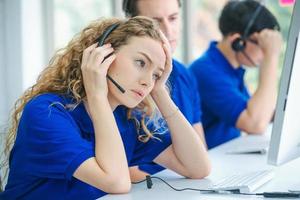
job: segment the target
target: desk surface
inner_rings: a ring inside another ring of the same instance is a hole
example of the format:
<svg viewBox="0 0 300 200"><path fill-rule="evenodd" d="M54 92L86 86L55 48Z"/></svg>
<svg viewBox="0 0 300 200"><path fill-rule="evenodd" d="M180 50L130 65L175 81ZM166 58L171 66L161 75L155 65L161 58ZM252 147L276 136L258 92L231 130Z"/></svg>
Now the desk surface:
<svg viewBox="0 0 300 200"><path fill-rule="evenodd" d="M274 169L275 175L273 179L255 192L274 191L286 191L290 189L296 190L300 190L300 160L299 158L279 167L272 166L267 164L267 154L228 154L227 152L239 147L246 145L247 146L254 147L267 145L269 141L269 135L264 135L262 136L243 136L215 148L209 151L210 158L212 163L212 169L211 173L207 178L200 180L195 180L187 179L169 170L165 170L155 175L164 179L173 186L177 188L183 188L187 187L194 188L205 188L212 182L232 174L267 169ZM262 197L237 195L205 194L195 191L186 191L178 192L173 190L159 180L153 179L153 186L151 190L147 189L146 183L142 183L132 186L131 192L127 194L117 195L107 195L100 199L127 199L125 200L138 199L152 200L155 199L187 199L191 200L202 199L208 200L213 199L262 199Z"/></svg>

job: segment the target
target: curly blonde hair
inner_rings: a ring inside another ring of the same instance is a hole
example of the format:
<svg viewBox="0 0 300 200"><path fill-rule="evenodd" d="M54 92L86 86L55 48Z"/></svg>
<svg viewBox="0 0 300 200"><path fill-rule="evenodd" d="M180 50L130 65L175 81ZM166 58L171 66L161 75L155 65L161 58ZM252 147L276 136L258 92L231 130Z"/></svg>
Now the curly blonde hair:
<svg viewBox="0 0 300 200"><path fill-rule="evenodd" d="M45 93L55 93L61 95L67 95L74 99L76 105L80 104L86 97L81 70L81 64L83 52L86 48L93 44L103 33L107 28L113 24L120 24L106 39L105 43L111 43L113 48L117 50L122 46L127 44L127 43L130 38L135 36L140 37L146 36L158 41L162 41L158 25L150 18L139 16L124 20L115 18L95 20L72 39L65 48L58 50L47 66L42 72L33 86L26 90L22 96L15 103L12 115L11 124L9 128L4 151L6 158L1 168L8 165L8 161L9 155L16 138L17 129L21 115L25 106L32 98ZM138 106L143 112L143 117L140 121L145 134L137 136L143 142L147 142L150 138L154 137L148 129L144 121L146 116L150 117L156 110L153 101L149 96ZM134 119L130 109L127 116L130 119ZM7 176L7 171L5 176Z"/></svg>

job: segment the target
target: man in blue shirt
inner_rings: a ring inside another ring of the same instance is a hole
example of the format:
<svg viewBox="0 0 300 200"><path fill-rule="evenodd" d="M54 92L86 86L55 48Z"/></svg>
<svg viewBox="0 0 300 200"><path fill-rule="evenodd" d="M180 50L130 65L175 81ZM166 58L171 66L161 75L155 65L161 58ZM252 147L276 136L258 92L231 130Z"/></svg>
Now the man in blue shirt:
<svg viewBox="0 0 300 200"><path fill-rule="evenodd" d="M275 17L262 5L256 1L252 0L238 1L233 0L227 3L223 9L219 21L219 28L223 36L222 40L218 42L212 42L205 53L191 64L190 69L196 76L202 104L203 114L202 120L206 141L208 148L212 148L223 143L239 136L241 130L251 134L263 133L271 120L274 113L276 101L277 70L281 44L281 37L279 31L279 26ZM242 65L251 66L259 66L259 78L258 86L251 98L243 80L245 71Z"/></svg>
<svg viewBox="0 0 300 200"><path fill-rule="evenodd" d="M181 5L180 0L130 0L123 0L123 9L127 17L133 17L139 15L150 17L156 20L159 24L160 28L167 38L171 46L172 52L174 52L176 48L178 39L179 39L180 23L179 9ZM205 145L204 135L201 121L201 115L200 98L198 92L196 81L194 78L185 67L184 65L173 59L173 69L169 79L171 97L180 110L186 118L193 126ZM149 165L140 165L139 169L136 167L131 169L132 180L138 180L146 176L145 172L152 174L162 170L163 168L153 163Z"/></svg>

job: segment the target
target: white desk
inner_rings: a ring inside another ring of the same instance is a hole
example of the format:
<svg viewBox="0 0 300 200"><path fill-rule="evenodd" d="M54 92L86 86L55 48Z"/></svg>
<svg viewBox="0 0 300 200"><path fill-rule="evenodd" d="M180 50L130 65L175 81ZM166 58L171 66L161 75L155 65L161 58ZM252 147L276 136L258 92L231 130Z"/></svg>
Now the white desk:
<svg viewBox="0 0 300 200"><path fill-rule="evenodd" d="M236 155L225 153L238 146L245 145L254 146L269 142L269 136L243 136L241 137L219 146L209 151L210 158L212 163L212 171L209 177L201 180L196 180L186 179L179 175L169 170L165 170L155 175L164 179L173 186L177 188L183 188L187 187L194 188L205 188L212 181L218 180L223 177L238 172L244 173L243 172L267 169L275 169L275 177L269 182L254 192L275 191L286 191L289 189L296 189L300 190L300 160L299 158L279 167L275 167L267 164L267 154L262 155L260 154L250 154ZM116 199L137 200L141 199L145 200L164 199L175 199L194 200L203 199L207 200L214 199L264 199L258 196L253 196L210 194L202 194L196 191L186 191L178 192L173 190L157 179L153 179L153 185L151 190L147 189L145 182L132 186L131 192L127 194L117 195L107 195L100 199Z"/></svg>

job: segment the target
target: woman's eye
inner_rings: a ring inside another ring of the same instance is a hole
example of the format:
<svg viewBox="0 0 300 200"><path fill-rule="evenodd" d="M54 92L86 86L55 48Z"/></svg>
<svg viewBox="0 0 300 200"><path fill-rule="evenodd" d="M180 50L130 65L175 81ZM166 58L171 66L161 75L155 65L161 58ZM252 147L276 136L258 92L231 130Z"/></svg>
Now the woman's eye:
<svg viewBox="0 0 300 200"><path fill-rule="evenodd" d="M160 79L161 76L158 74L153 74L153 79L156 80Z"/></svg>
<svg viewBox="0 0 300 200"><path fill-rule="evenodd" d="M137 60L135 61L139 67L144 67L146 63L142 60Z"/></svg>

